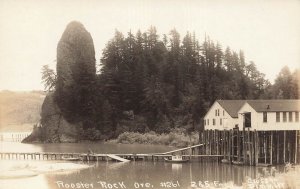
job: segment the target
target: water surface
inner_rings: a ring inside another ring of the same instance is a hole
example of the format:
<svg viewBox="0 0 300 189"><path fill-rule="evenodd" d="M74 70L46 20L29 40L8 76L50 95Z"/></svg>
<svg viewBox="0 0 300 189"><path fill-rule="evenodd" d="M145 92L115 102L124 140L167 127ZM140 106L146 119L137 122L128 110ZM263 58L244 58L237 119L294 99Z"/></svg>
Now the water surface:
<svg viewBox="0 0 300 189"><path fill-rule="evenodd" d="M267 177L276 173L275 168L262 168L246 166L235 166L214 162L205 162L193 161L189 163L179 164L174 164L162 161L132 161L128 163L122 163L101 161L99 162L89 162L90 168L86 169L63 172L52 172L40 174L38 176L18 179L0 179L0 188L6 189L23 188L55 189L64 188L131 188L188 188L209 188L219 188L223 186L242 187L245 182L250 178L254 179ZM27 144L3 142L0 146L1 151L20 152L86 152L88 148L92 149L95 153L148 153L163 152L175 149L171 147L155 145L133 145L100 143L85 144L81 143L77 144ZM16 166L21 163L17 160L1 160L0 164L11 165ZM34 162L45 163L54 162L41 160L23 161L25 169L27 164Z"/></svg>

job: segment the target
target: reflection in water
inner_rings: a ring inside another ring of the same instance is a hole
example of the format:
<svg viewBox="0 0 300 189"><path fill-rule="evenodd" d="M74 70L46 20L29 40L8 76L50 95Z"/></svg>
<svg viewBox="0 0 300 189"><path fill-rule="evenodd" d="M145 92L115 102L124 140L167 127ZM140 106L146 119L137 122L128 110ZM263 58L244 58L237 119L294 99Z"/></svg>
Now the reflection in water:
<svg viewBox="0 0 300 189"><path fill-rule="evenodd" d="M129 188L134 188L135 182L140 183L150 182L155 188L164 188L160 185L165 182L176 182L180 183L180 188L189 188L192 182L199 183L207 182L212 183L216 181L220 183L228 183L232 182L236 185L241 186L243 182L245 182L247 178L258 178L262 176L269 176L274 174L274 168L260 168L252 167L232 166L227 164L198 162L179 164L175 164L163 162L140 161L125 163L107 162L101 161L103 162L89 163L90 168L86 169L69 171L44 173L32 178L12 179L0 179L0 188L13 188L8 186L13 184L15 188L27 188L56 189L62 188L56 182L61 182L65 184L84 183L93 184L94 188L102 188L98 182L115 183L122 182ZM39 163L47 163L42 161ZM40 187L34 187L38 185Z"/></svg>
<svg viewBox="0 0 300 189"><path fill-rule="evenodd" d="M182 169L182 164L176 163L172 163L172 171L181 171Z"/></svg>
<svg viewBox="0 0 300 189"><path fill-rule="evenodd" d="M0 188L3 189L36 189L34 188L41 189L51 189L53 188L48 185L48 179L46 179L44 175L40 175L38 176L26 178L14 179L0 179Z"/></svg>
<svg viewBox="0 0 300 189"><path fill-rule="evenodd" d="M0 188L6 189L22 188L57 189L62 188L56 183L59 182L66 184L80 184L84 183L89 184L93 184L93 188L104 188L97 182L116 183L123 182L129 188L134 188L134 184L139 183L150 183L155 188L163 188L164 183L169 182L180 183L180 189L191 188L191 182L202 183L207 181L211 183L215 181L222 183L234 183L234 185L241 186L249 178L256 179L260 177L264 177L274 175L277 170L281 171L280 167L272 168L262 168L246 166L234 166L226 164L206 162L201 162L195 161L187 163L177 164L161 161L133 161L126 163L118 163L110 161L100 161L87 163L91 168L64 172L53 172L41 174L35 177L18 179L0 179ZM162 146L147 146L139 145L123 146L110 144L108 147L103 144L91 144L92 149L97 152L109 152L113 153L125 151L129 152L144 153L156 151L166 151L170 149ZM10 143L12 149L19 147L23 147L18 150L41 151L68 151L80 152L86 149L86 145L82 144L41 144L37 145L17 144L17 147ZM25 167L33 162L45 164L51 161L28 161L24 163L15 160L11 163L20 168ZM1 151L10 150L6 145ZM2 161L1 167L5 167Z"/></svg>
<svg viewBox="0 0 300 189"><path fill-rule="evenodd" d="M93 183L95 188L102 188L97 182L115 183L122 182L129 188L133 188L135 182L140 183L150 182L155 188L162 188L160 183L169 182L180 182L180 188L188 188L191 186L191 182L202 183L207 182L212 183L216 181L220 183L234 183L234 185L241 186L246 180L246 178L258 178L255 176L266 174L266 172L271 172L271 168L267 168L263 169L259 168L251 167L234 166L216 163L205 163L195 162L183 164L176 164L161 162L145 162L142 161L138 162L123 163L105 162L98 162L95 166L85 170L81 170L71 175L59 175L57 174L45 175L48 181L48 184L55 188L60 188L55 184L57 180L66 183L76 183L80 182L85 183Z"/></svg>
<svg viewBox="0 0 300 189"><path fill-rule="evenodd" d="M125 165L129 164L129 162L118 162L111 164L107 164L109 170L110 168L111 170L114 169L119 169L123 166L127 166Z"/></svg>

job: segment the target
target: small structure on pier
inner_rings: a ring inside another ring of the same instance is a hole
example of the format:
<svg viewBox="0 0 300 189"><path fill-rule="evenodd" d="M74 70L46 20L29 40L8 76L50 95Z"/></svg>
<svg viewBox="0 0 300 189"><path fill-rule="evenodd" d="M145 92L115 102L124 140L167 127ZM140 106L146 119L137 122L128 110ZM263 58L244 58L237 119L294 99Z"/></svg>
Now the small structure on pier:
<svg viewBox="0 0 300 189"><path fill-rule="evenodd" d="M267 165L287 163L299 163L300 153L299 145L300 139L300 123L299 119L300 111L300 100L217 100L212 106L205 116L204 121L205 128L204 132L200 134L200 143L207 144L203 153L214 154L223 154L225 159L236 164L259 165Z"/></svg>

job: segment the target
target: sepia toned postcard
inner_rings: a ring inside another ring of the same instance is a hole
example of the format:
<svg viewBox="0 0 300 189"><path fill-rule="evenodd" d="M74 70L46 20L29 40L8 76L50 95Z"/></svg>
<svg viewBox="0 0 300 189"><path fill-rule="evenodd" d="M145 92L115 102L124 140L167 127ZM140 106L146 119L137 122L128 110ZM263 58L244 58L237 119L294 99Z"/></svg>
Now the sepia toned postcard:
<svg viewBox="0 0 300 189"><path fill-rule="evenodd" d="M43 0L0 0L0 189L162 189L167 188L190 189L239 189L300 189L300 89L300 0L285 1L277 0L262 1L254 0L239 1L235 0L159 0L89 0Z"/></svg>

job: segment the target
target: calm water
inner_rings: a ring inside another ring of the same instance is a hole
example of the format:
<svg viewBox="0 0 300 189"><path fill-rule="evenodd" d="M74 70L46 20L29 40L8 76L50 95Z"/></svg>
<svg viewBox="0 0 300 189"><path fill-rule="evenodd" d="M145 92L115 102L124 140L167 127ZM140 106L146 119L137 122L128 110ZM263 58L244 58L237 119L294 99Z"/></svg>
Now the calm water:
<svg viewBox="0 0 300 189"><path fill-rule="evenodd" d="M0 188L7 188L11 189L18 188L31 188L48 189L71 188L135 188L197 188L206 188L205 183L212 188L216 188L226 184L228 186L242 187L243 183L249 178L253 179L274 174L270 168L261 168L246 166L234 166L218 163L211 163L195 162L180 164L174 164L161 161L157 162L147 161L136 161L127 163L105 162L90 162L91 167L87 169L64 172L53 172L41 174L37 176L27 178L11 179L0 179ZM148 153L169 151L174 148L164 146L146 145L103 144L28 144L1 142L0 151L11 152L36 152L41 151L54 152L86 152L88 148L98 153ZM6 161L0 161L3 166L8 163L17 164L16 160ZM41 163L49 163L49 161L37 161ZM116 187L112 187L114 183ZM24 161L25 164L29 162Z"/></svg>

